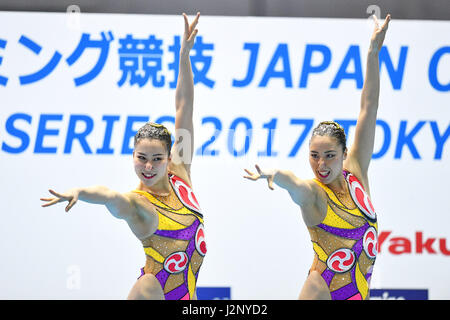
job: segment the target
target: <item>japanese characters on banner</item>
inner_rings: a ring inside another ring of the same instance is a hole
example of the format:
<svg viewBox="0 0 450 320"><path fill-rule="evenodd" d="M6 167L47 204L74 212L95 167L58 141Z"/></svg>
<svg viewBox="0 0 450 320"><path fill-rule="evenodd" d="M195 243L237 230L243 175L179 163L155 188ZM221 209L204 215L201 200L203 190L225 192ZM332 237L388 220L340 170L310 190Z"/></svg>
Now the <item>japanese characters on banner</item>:
<svg viewBox="0 0 450 320"><path fill-rule="evenodd" d="M0 12L0 90L1 233L0 299L124 299L136 280L145 261L143 248L124 222L113 218L104 207L78 202L67 215L63 205L41 208L39 198L47 196L49 187L61 192L77 186L103 185L124 192L134 189L138 182L132 167L133 136L139 127L149 120L174 128L174 98L178 71L180 40L184 26L182 16L95 14L80 14L75 21L68 14ZM224 17L201 16L191 58L195 87L195 154L192 165L193 188L205 217L204 231L208 249L198 280L199 298L246 299L297 299L313 258L312 246L299 209L283 189L269 190L265 181L253 182L243 179L244 167L252 170L257 162L262 168L286 168L305 180L313 177L308 161L308 142L315 124L323 120L336 120L344 127L351 146L357 117L365 70L366 54L373 25L369 19L325 19ZM380 57L381 87L375 146L369 174L371 196L379 222L378 255L372 279L372 297L378 299L407 298L449 299L450 237L450 212L445 200L448 194L450 115L450 23L442 21L398 21L393 16Z"/></svg>

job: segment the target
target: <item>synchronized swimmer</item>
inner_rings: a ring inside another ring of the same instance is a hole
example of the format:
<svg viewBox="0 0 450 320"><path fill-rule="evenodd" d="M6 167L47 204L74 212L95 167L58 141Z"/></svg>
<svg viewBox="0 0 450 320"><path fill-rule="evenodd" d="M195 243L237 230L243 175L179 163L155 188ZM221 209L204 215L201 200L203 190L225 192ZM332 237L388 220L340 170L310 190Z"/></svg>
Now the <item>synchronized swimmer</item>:
<svg viewBox="0 0 450 320"><path fill-rule="evenodd" d="M367 59L367 71L361 98L361 105L356 127L355 140L350 150L347 149L344 129L338 123L325 121L320 123L314 130L309 144L309 162L316 179L302 180L289 171L271 169L263 170L256 164L257 174L245 169L248 175L243 177L252 180L267 179L269 188L273 190L273 182L288 191L293 201L299 206L313 244L314 258L309 274L299 295L299 299L330 299L337 300L358 299L368 299L370 282L377 253L376 249L377 239L377 217L370 198L368 170L373 151L379 94L379 52L383 43L390 19L388 14L381 28L375 16L375 29L371 38Z"/></svg>
<svg viewBox="0 0 450 320"><path fill-rule="evenodd" d="M207 250L204 234L203 217L198 203L192 189L190 174L192 153L186 155L186 150L193 150L193 108L194 86L189 53L192 48L198 31L196 27L200 16L198 12L193 22L189 25L187 15L183 14L185 27L180 53L180 66L175 98L176 111L175 128L175 142L172 148L171 134L162 124L148 123L138 130L134 140L133 162L136 174L139 179L139 184L135 191L120 193L102 186L72 189L64 193L49 190L54 198L41 198L45 207L61 202L69 201L65 211L69 211L78 200L104 205L114 217L125 220L135 236L142 242L146 256L146 262L137 281L129 294L128 299L177 300L185 300L196 299L196 284L202 262ZM181 141L192 144L189 148L181 148ZM180 151L184 152L182 157Z"/></svg>

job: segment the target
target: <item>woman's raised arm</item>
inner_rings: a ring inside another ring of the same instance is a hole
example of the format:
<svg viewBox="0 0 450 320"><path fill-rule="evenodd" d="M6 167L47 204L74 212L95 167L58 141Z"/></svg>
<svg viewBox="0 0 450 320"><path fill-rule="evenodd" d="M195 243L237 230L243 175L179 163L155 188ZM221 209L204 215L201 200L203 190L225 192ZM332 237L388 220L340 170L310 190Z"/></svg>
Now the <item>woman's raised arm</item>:
<svg viewBox="0 0 450 320"><path fill-rule="evenodd" d="M183 163L189 176L190 174L190 167L194 150L193 108L194 90L194 85L190 59L189 54L193 46L198 31L196 27L201 13L198 12L193 22L189 25L188 19L185 13L183 13L185 27L180 52L180 58L179 73L177 83L175 98L176 111L175 124L175 141L172 154L172 161L176 164Z"/></svg>
<svg viewBox="0 0 450 320"><path fill-rule="evenodd" d="M375 28L371 38L370 45L367 57L367 67L366 74L361 96L361 105L356 127L354 143L349 151L347 161L346 167L352 171L358 171L363 179L366 180L369 165L373 152L377 114L379 98L380 85L379 74L379 53L382 47L383 43L390 19L388 14L381 28L378 22L377 18L373 15L375 22Z"/></svg>

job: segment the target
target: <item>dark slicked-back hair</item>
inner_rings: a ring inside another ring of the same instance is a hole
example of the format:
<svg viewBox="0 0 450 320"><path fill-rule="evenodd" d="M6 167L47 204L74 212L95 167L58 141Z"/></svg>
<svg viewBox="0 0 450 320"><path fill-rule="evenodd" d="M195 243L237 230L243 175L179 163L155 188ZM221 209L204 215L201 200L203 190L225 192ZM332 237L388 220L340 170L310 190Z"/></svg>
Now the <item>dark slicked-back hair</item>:
<svg viewBox="0 0 450 320"><path fill-rule="evenodd" d="M167 151L169 156L171 151L172 141L171 134L167 128L163 125L151 122L147 122L146 124L139 129L134 138L134 146L143 139L156 139L162 141L166 146Z"/></svg>
<svg viewBox="0 0 450 320"><path fill-rule="evenodd" d="M323 121L318 124L313 131L312 136L313 137L317 135L322 136L327 136L334 137L342 147L343 151L347 150L346 149L346 135L344 129L337 123L333 121Z"/></svg>

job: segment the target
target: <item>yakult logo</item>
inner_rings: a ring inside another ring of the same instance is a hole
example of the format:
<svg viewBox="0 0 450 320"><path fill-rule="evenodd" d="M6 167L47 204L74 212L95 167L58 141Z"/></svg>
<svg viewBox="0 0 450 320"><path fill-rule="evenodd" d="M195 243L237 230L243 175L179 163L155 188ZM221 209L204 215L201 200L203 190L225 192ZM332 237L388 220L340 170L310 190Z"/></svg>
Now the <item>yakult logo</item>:
<svg viewBox="0 0 450 320"><path fill-rule="evenodd" d="M447 245L447 239L445 238L425 237L423 231L416 231L413 238L392 235L392 231L381 231L378 236L378 251L380 254L383 250L387 250L391 254L396 255L417 253L415 254L422 254L426 253L431 254L441 254L445 256L450 256L450 250Z"/></svg>

